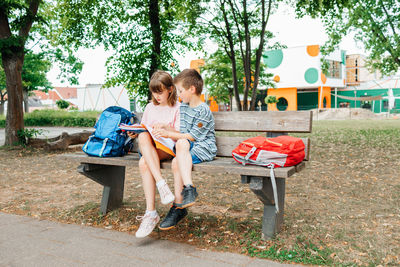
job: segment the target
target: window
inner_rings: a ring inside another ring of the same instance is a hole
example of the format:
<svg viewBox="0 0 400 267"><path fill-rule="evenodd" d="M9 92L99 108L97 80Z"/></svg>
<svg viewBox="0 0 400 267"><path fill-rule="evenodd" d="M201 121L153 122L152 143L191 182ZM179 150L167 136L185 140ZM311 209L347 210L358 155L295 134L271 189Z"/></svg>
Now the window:
<svg viewBox="0 0 400 267"><path fill-rule="evenodd" d="M342 78L341 67L341 62L339 61L327 60L329 66L327 74L327 77L332 78Z"/></svg>
<svg viewBox="0 0 400 267"><path fill-rule="evenodd" d="M283 111L287 109L288 105L288 101L283 97L281 97L278 99L277 108L279 111Z"/></svg>

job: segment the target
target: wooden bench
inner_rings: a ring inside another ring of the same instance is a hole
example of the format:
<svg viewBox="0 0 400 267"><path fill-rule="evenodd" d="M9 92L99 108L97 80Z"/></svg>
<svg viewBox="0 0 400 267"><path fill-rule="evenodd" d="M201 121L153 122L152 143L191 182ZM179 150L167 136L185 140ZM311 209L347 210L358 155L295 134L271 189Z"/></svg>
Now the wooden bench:
<svg viewBox="0 0 400 267"><path fill-rule="evenodd" d="M243 166L235 162L231 156L232 150L242 141L250 137L246 132L257 132L270 137L292 133L310 133L312 128L312 111L280 111L258 112L247 111L245 112L218 112L214 113L218 152L215 160L194 165L192 170L207 173L219 173L232 176L233 180L240 175L242 183L248 183L251 189L264 204L264 211L262 223L262 232L265 239L273 237L281 228L283 221L286 179L305 167L304 161L296 166L283 168L276 168L275 173L278 196L279 213L275 213L275 205L272 186L269 176L270 172L268 168L248 165ZM65 154L61 157L78 161L82 164L77 168L79 172L98 183L104 186L100 209L103 214L120 206L123 200L125 173L126 166L134 166L133 161L138 161L139 157L136 152L123 157L107 158L88 157L83 153ZM309 138L303 138L306 148L306 156L305 160L309 160L310 146ZM161 163L161 169L171 169L170 161Z"/></svg>

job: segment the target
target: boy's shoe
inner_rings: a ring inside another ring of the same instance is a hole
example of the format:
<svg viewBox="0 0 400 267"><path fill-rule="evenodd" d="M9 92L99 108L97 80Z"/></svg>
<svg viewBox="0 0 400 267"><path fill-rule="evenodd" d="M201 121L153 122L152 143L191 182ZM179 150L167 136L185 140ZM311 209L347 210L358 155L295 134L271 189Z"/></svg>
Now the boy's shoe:
<svg viewBox="0 0 400 267"><path fill-rule="evenodd" d="M164 205L166 205L174 201L175 200L175 196L174 196L166 183L165 182L162 186L158 187L158 190L160 195L161 203Z"/></svg>
<svg viewBox="0 0 400 267"><path fill-rule="evenodd" d="M195 200L198 195L196 188L191 185L189 186L185 186L181 193L181 195L183 195L182 207L185 208L189 207L195 204Z"/></svg>
<svg viewBox="0 0 400 267"><path fill-rule="evenodd" d="M142 221L138 230L135 235L138 238L143 238L149 235L153 230L157 224L160 220L158 213L157 216L152 216L148 214L143 215L145 216L137 216L136 219Z"/></svg>
<svg viewBox="0 0 400 267"><path fill-rule="evenodd" d="M174 228L178 222L184 218L187 214L187 210L184 208L177 208L174 204L170 209L168 213L161 223L160 222L159 229L162 230L168 230Z"/></svg>

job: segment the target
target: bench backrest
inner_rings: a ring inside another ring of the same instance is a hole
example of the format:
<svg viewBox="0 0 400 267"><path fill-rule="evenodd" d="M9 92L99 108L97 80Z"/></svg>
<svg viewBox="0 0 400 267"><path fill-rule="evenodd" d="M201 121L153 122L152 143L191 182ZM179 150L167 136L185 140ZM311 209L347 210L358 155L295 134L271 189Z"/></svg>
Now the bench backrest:
<svg viewBox="0 0 400 267"><path fill-rule="evenodd" d="M255 132L265 136L268 133L273 133L274 136L291 133L310 133L312 129L312 111L241 111L237 112L214 112L216 137L218 151L217 152L217 156L224 157L231 157L232 150L244 140L249 138L249 132ZM308 138L303 138L306 148L306 161L309 157L310 143ZM140 119L141 114L137 114Z"/></svg>
<svg viewBox="0 0 400 267"><path fill-rule="evenodd" d="M312 129L312 111L306 111L242 111L240 112L217 112L213 113L215 121L215 127L217 138L218 156L226 156L230 157L233 149L244 140L250 138L248 132L255 132L265 136L268 133L273 133L274 136L291 133L310 133ZM309 159L309 145L310 143L308 138L302 138L306 146L306 159ZM230 132L229 134L223 132Z"/></svg>

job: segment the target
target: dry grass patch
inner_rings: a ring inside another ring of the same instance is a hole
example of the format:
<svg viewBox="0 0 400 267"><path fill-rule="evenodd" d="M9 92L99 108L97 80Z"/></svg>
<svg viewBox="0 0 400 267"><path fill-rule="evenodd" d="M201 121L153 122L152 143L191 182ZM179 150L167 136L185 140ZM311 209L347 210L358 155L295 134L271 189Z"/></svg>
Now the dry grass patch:
<svg viewBox="0 0 400 267"><path fill-rule="evenodd" d="M204 248L235 252L282 261L319 265L336 265L391 266L400 265L400 120L354 120L350 121L318 121L313 124L311 159L306 169L287 180L284 229L271 241L260 241L262 204L249 189L247 185L241 185L239 176L195 174L194 180L200 192L199 203L191 209L188 217L174 230L163 232L156 230L151 237L189 243ZM139 225L135 217L142 214L145 209L139 173L133 166L127 169L124 204L120 209L110 212L104 217L99 214L99 204L103 187L76 173L76 164L58 159L57 154L40 151L2 148L0 152L0 211L71 223L81 224L134 233ZM165 215L169 207L158 206L160 215ZM165 172L166 177L172 185L172 174Z"/></svg>

